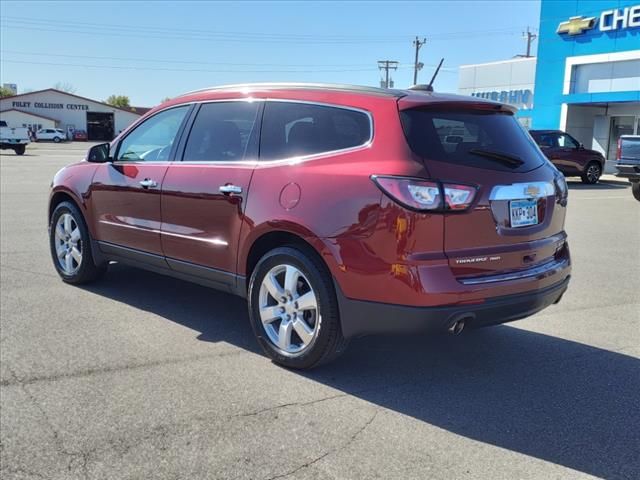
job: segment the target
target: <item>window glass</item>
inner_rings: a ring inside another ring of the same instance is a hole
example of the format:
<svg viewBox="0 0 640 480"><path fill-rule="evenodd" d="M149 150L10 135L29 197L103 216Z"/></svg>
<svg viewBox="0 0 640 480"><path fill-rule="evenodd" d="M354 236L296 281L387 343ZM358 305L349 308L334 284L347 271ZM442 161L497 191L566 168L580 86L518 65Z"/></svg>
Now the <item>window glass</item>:
<svg viewBox="0 0 640 480"><path fill-rule="evenodd" d="M186 105L161 112L148 119L138 126L122 141L118 150L117 161L168 161L172 145L190 106Z"/></svg>
<svg viewBox="0 0 640 480"><path fill-rule="evenodd" d="M309 155L354 147L365 144L371 137L371 127L368 115L362 112L336 107L290 102L266 102L261 136L260 155L261 159L270 160Z"/></svg>
<svg viewBox="0 0 640 480"><path fill-rule="evenodd" d="M256 120L259 104L246 102L217 102L202 105L193 124L185 149L183 161L239 161L245 159Z"/></svg>
<svg viewBox="0 0 640 480"><path fill-rule="evenodd" d="M471 110L449 111L440 111L428 108L422 109L418 108L401 111L401 118L403 129L408 143L416 154L426 159L464 165L473 167L509 171L528 171L541 165L545 161L529 135L511 114Z"/></svg>
<svg viewBox="0 0 640 480"><path fill-rule="evenodd" d="M560 147L565 148L571 148L575 149L579 146L577 142L573 138L566 134L559 134L558 143Z"/></svg>

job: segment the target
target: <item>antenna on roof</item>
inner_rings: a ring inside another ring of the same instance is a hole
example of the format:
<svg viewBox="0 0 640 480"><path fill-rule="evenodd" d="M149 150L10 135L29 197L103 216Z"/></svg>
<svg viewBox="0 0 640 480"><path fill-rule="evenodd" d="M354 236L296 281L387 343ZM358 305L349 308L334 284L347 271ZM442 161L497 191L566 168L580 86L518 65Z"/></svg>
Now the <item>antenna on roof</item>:
<svg viewBox="0 0 640 480"><path fill-rule="evenodd" d="M413 85L413 86L408 89L410 90L414 90L432 92L434 91L433 84L435 80L444 61L444 58L442 58L439 63L429 83L430 84L423 84Z"/></svg>

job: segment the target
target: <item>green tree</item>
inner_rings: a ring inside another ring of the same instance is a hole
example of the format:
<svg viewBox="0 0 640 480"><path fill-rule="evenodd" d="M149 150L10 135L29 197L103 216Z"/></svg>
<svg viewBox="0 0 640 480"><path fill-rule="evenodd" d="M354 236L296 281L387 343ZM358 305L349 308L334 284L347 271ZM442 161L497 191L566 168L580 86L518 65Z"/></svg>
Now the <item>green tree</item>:
<svg viewBox="0 0 640 480"><path fill-rule="evenodd" d="M128 96L124 95L110 95L104 102L115 107L124 108L130 108L130 100Z"/></svg>
<svg viewBox="0 0 640 480"><path fill-rule="evenodd" d="M0 86L0 98L3 98L13 96L14 94L10 89L3 87Z"/></svg>

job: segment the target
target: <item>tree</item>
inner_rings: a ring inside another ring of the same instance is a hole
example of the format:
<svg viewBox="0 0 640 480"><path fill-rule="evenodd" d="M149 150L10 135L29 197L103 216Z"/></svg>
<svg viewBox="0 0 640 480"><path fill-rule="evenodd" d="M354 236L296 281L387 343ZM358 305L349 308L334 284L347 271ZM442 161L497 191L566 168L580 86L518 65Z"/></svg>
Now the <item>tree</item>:
<svg viewBox="0 0 640 480"><path fill-rule="evenodd" d="M4 87L0 87L0 98L2 98L14 96L14 95L13 91L9 89Z"/></svg>
<svg viewBox="0 0 640 480"><path fill-rule="evenodd" d="M68 93L73 94L76 92L76 88L70 83L66 82L57 82L53 87L54 89L62 91Z"/></svg>
<svg viewBox="0 0 640 480"><path fill-rule="evenodd" d="M123 108L130 108L130 101L128 96L124 95L110 95L104 102L108 104L116 107Z"/></svg>

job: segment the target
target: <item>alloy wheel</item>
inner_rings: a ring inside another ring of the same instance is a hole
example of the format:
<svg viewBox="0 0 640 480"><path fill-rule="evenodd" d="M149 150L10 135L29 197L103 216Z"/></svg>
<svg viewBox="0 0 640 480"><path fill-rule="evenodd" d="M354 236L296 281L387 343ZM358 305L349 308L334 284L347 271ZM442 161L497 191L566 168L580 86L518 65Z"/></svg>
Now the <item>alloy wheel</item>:
<svg viewBox="0 0 640 480"><path fill-rule="evenodd" d="M58 264L65 275L72 275L76 273L80 267L82 262L83 252L81 233L78 223L70 213L63 213L58 219L55 226L55 247Z"/></svg>
<svg viewBox="0 0 640 480"><path fill-rule="evenodd" d="M312 345L317 337L320 328L318 300L311 284L302 272L294 266L285 264L273 267L264 277L261 284L259 294L259 313L263 328L269 340L284 354L290 356L296 356L301 354Z"/></svg>
<svg viewBox="0 0 640 480"><path fill-rule="evenodd" d="M598 165L592 164L587 169L586 176L590 183L596 183L600 176L600 168Z"/></svg>

